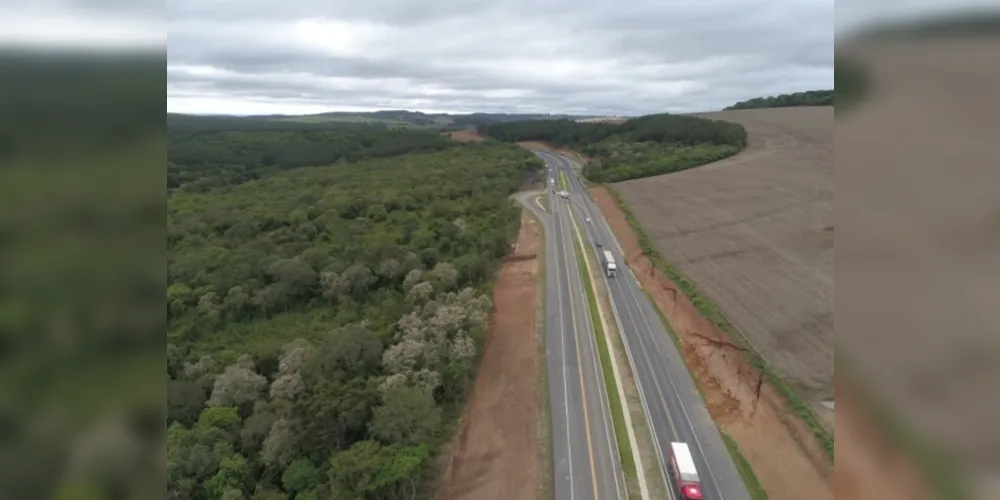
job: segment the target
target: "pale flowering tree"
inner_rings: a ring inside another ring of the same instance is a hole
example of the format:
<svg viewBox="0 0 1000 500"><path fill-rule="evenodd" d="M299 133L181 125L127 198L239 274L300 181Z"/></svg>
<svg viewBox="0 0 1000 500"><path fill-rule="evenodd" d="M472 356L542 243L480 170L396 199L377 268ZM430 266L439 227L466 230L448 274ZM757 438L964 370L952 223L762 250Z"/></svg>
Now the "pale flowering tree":
<svg viewBox="0 0 1000 500"><path fill-rule="evenodd" d="M279 373L284 374L289 374L298 372L313 359L317 351L309 342L302 339L298 339L284 345L282 349L283 353L279 359Z"/></svg>
<svg viewBox="0 0 1000 500"><path fill-rule="evenodd" d="M393 389L401 386L405 384L407 379L406 375L402 373L398 373L387 376L379 385L378 390L384 394Z"/></svg>
<svg viewBox="0 0 1000 500"><path fill-rule="evenodd" d="M346 286L338 273L326 271L320 274L320 282L322 291L324 298L332 301L340 296L345 294Z"/></svg>
<svg viewBox="0 0 1000 500"><path fill-rule="evenodd" d="M383 366L391 373L403 373L411 371L415 368L420 361L426 347L424 343L418 340L405 339L387 349L383 354L382 358Z"/></svg>
<svg viewBox="0 0 1000 500"><path fill-rule="evenodd" d="M417 308L416 310L406 314L397 322L398 332L397 331L398 339L409 339L416 340L423 338L423 331L425 327L425 323L421 315L421 309Z"/></svg>
<svg viewBox="0 0 1000 500"><path fill-rule="evenodd" d="M270 389L270 398L288 401L294 401L297 396L305 391L305 385L301 377L298 373L282 374L272 382Z"/></svg>
<svg viewBox="0 0 1000 500"><path fill-rule="evenodd" d="M260 396L267 385L267 381L264 377L245 367L237 365L232 365L216 378L211 396L207 403L208 406L237 406L256 401Z"/></svg>
<svg viewBox="0 0 1000 500"><path fill-rule="evenodd" d="M431 273L441 285L441 290L450 290L456 286L459 274L458 270L451 263L441 262L436 265L431 272Z"/></svg>
<svg viewBox="0 0 1000 500"><path fill-rule="evenodd" d="M218 309L219 300L217 294L212 291L200 296L198 307L199 312L203 314L207 314Z"/></svg>
<svg viewBox="0 0 1000 500"><path fill-rule="evenodd" d="M426 391L431 392L433 391L441 385L441 375L436 371L425 369L424 369L409 374L408 380L414 385L421 388Z"/></svg>
<svg viewBox="0 0 1000 500"><path fill-rule="evenodd" d="M378 275L384 279L391 279L396 276L397 271L400 267L400 263L395 259L390 258L382 262L379 266Z"/></svg>
<svg viewBox="0 0 1000 500"><path fill-rule="evenodd" d="M420 269L413 269L407 273L403 281L403 290L408 291L422 280L423 275L423 271Z"/></svg>
<svg viewBox="0 0 1000 500"><path fill-rule="evenodd" d="M407 296L407 302L420 304L426 302L433 294L434 290L432 285L429 282L425 281L411 287L408 291Z"/></svg>
<svg viewBox="0 0 1000 500"><path fill-rule="evenodd" d="M209 374L215 373L219 365L217 361L212 356L204 355L195 363L185 363L183 372L184 376L190 379L196 379Z"/></svg>
<svg viewBox="0 0 1000 500"><path fill-rule="evenodd" d="M468 317L468 312L465 305L453 304L445 305L438 308L429 323L432 328L443 333L448 334L458 331L465 323Z"/></svg>
<svg viewBox="0 0 1000 500"><path fill-rule="evenodd" d="M238 357L236 361L236 365L247 369L252 371L256 371L256 365L253 357L248 354L243 354Z"/></svg>
<svg viewBox="0 0 1000 500"><path fill-rule="evenodd" d="M466 360L471 360L476 354L476 348L473 341L463 329L457 334L452 342L451 349L451 355L452 359L465 361Z"/></svg>
<svg viewBox="0 0 1000 500"><path fill-rule="evenodd" d="M283 467L289 464L298 454L298 422L292 419L281 418L273 424L267 437L264 441L260 455L263 462L270 466Z"/></svg>

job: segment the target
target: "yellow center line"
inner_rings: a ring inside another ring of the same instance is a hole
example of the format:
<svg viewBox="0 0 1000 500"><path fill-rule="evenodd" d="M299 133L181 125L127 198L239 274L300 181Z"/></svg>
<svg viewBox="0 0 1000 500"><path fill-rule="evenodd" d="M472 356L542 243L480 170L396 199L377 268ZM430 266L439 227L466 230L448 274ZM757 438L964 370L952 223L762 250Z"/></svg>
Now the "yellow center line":
<svg viewBox="0 0 1000 500"><path fill-rule="evenodd" d="M599 495L596 477L596 473L589 421L586 393L582 364L581 352L578 339L578 332L574 302L573 297L574 293L569 294L574 343L576 348L578 364L578 370L581 386L581 392L586 433L586 438L595 500L599 500ZM567 273L570 273L569 269L573 269L569 266L568 252L564 252L563 255ZM579 275L579 269L574 273Z"/></svg>
<svg viewBox="0 0 1000 500"><path fill-rule="evenodd" d="M652 377L657 396L667 418L669 426L673 434L675 440L679 440L680 438L678 433L666 400L665 394L656 377ZM642 353L647 365L651 368L653 364L646 349L639 349ZM639 314L646 326L648 332L652 332L652 327L639 310ZM639 285L640 289L642 288L641 284L636 276L632 274L633 278ZM588 435L588 446L589 444L589 433ZM656 339L651 339L654 343ZM564 171L560 173L565 175ZM631 269L628 271L631 273ZM635 319L633 315L633 321Z"/></svg>

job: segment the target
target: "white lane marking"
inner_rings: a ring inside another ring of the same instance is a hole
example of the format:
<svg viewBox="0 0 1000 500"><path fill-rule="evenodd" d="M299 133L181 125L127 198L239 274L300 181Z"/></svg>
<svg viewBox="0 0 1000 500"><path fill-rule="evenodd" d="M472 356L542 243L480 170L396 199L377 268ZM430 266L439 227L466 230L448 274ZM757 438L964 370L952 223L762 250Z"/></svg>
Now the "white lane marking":
<svg viewBox="0 0 1000 500"><path fill-rule="evenodd" d="M567 447L569 467L570 499L575 499L575 493L573 475L573 461L571 429L569 413L569 404L568 387L566 330L565 326L562 288L561 283L557 282L557 300L559 307L559 312L561 337L563 350L562 355L564 395L564 407L566 422ZM559 258L555 267L558 276L565 278L565 273L558 273ZM556 238L561 237L557 233Z"/></svg>

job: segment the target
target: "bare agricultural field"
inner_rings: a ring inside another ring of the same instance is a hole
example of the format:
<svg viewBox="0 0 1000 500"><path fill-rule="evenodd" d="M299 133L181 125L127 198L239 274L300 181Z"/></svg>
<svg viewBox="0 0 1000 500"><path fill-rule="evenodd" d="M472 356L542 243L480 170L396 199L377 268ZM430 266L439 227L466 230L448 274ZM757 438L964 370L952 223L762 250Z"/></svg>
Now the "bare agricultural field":
<svg viewBox="0 0 1000 500"><path fill-rule="evenodd" d="M622 182L615 186L666 259L696 284L765 359L808 400L814 403L833 396L834 357L833 198L833 110L832 106L741 110L699 114L704 117L742 123L749 131L750 143L745 151L727 160L680 172Z"/></svg>

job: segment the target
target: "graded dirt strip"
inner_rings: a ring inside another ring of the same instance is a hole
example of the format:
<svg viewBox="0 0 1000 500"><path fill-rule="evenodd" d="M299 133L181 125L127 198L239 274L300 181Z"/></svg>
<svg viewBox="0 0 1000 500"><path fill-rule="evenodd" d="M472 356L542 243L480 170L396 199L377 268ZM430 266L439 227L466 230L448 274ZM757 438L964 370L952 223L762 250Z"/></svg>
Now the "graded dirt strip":
<svg viewBox="0 0 1000 500"><path fill-rule="evenodd" d="M540 459L538 450L539 388L539 352L536 336L536 322L538 305L540 228L534 218L523 214L516 249L503 264L493 294L494 309L486 338L483 355L459 433L439 491L440 500L534 500L538 498L540 475Z"/></svg>

